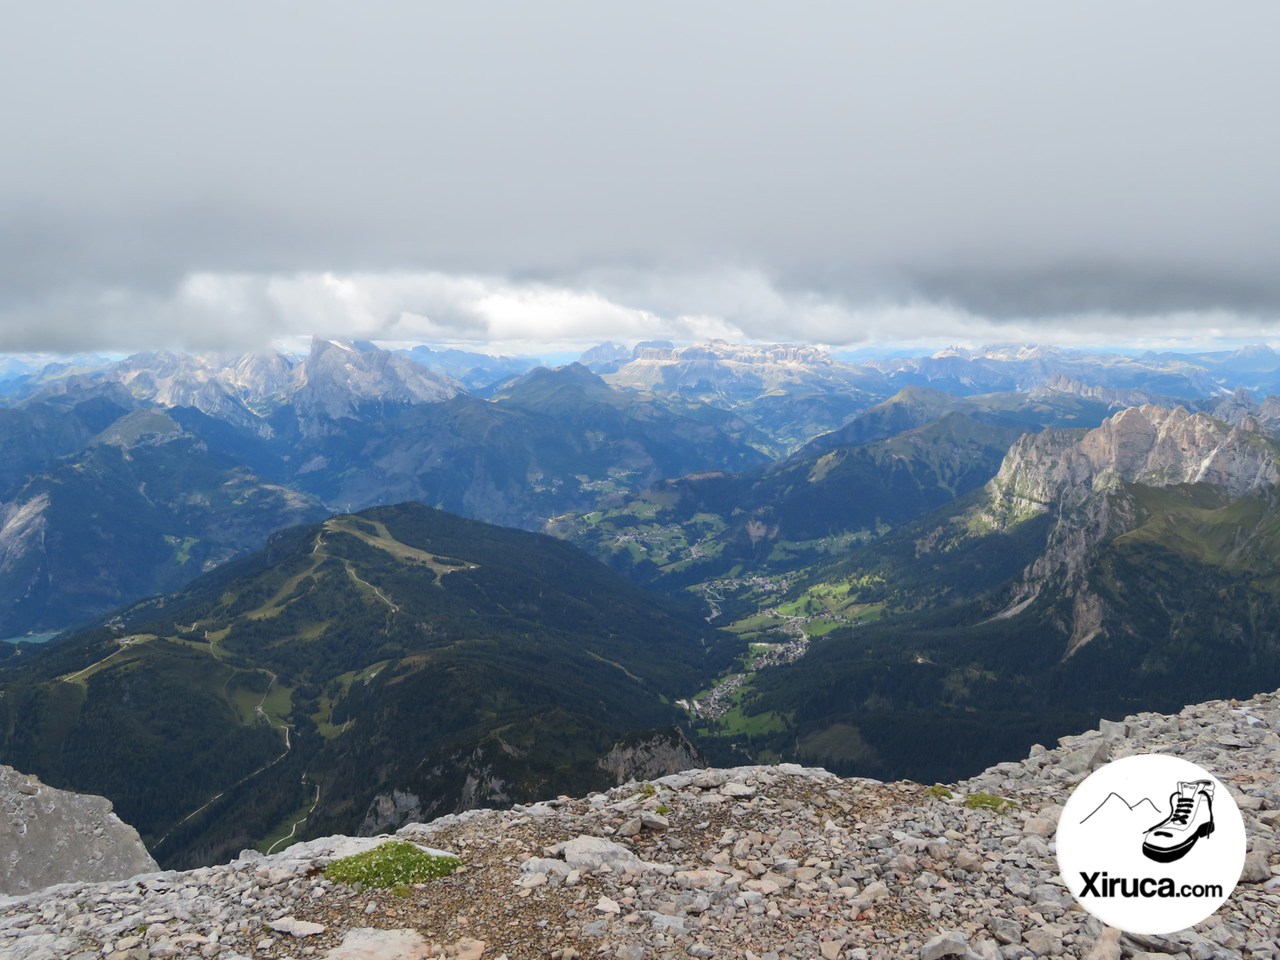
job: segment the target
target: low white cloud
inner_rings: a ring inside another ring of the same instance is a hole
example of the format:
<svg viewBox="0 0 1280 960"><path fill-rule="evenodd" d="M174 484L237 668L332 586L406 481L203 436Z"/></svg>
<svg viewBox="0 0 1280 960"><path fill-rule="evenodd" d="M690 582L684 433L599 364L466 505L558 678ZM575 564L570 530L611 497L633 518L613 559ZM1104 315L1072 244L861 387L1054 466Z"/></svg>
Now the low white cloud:
<svg viewBox="0 0 1280 960"><path fill-rule="evenodd" d="M1135 316L1104 313L1023 319L992 319L955 306L916 298L854 302L845 297L783 287L758 271L738 268L692 273L637 272L551 283L435 272L302 273L287 275L197 273L187 276L166 296L121 288L69 293L53 301L11 307L0 326L0 352L166 349L233 350L261 348L272 342L297 342L310 334L387 342L426 342L499 353L560 354L580 350L606 339L630 343L650 338L684 342L715 338L744 341L800 341L846 348L888 342L1115 344L1117 331L1123 331L1123 343L1164 346L1170 343L1267 339L1271 329L1255 317L1224 311L1189 311Z"/></svg>

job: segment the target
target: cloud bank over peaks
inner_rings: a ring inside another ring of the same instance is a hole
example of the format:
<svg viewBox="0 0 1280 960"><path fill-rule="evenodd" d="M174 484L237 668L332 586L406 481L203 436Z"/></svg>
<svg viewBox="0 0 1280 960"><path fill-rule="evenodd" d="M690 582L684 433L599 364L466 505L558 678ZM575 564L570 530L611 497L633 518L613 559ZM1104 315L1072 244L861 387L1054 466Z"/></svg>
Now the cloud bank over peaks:
<svg viewBox="0 0 1280 960"><path fill-rule="evenodd" d="M985 317L943 300L909 296L854 301L838 293L785 286L757 270L728 268L698 273L618 272L590 274L558 282L436 272L308 272L274 275L205 272L189 274L168 292L120 287L70 290L45 302L9 304L0 314L0 352L132 351L173 348L191 350L250 350L308 335L384 341L441 343L498 353L540 354L580 350L605 340L632 342L645 339L801 342L847 347L887 342L1035 342L1077 345L1114 341L1119 329L1128 343L1173 344L1190 341L1257 340L1266 332L1255 316L1213 309L1121 314L1099 312L1031 318Z"/></svg>

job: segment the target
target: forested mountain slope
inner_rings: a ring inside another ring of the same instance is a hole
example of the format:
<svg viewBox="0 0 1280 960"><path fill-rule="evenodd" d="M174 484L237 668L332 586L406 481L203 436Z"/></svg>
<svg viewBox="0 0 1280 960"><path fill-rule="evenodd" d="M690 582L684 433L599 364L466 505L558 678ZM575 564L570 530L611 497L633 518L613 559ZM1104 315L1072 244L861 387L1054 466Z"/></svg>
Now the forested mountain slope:
<svg viewBox="0 0 1280 960"><path fill-rule="evenodd" d="M270 835L281 835L315 803L304 832L385 828L407 819L612 782L598 762L627 733L673 724L680 716L670 700L694 692L739 649L687 611L646 595L564 542L408 505L377 508L276 534L262 552L227 565L175 594L144 602L112 621L35 655L12 658L0 677L0 759L55 784L106 795L140 832L163 864L215 860Z"/></svg>

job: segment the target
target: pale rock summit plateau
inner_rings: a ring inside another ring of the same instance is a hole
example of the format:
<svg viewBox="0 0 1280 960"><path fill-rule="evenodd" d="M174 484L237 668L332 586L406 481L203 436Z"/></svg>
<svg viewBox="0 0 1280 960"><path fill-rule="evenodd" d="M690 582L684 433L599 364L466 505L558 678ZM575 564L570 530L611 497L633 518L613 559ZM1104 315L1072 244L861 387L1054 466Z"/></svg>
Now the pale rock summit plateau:
<svg viewBox="0 0 1280 960"><path fill-rule="evenodd" d="M710 340L687 346L640 343L634 350L630 360L604 377L611 385L648 391L699 395L711 401L731 402L745 400L776 390L802 390L807 393L835 390L855 390L872 380L880 386L882 378L873 371L838 361L822 348L798 344L736 344L721 340Z"/></svg>

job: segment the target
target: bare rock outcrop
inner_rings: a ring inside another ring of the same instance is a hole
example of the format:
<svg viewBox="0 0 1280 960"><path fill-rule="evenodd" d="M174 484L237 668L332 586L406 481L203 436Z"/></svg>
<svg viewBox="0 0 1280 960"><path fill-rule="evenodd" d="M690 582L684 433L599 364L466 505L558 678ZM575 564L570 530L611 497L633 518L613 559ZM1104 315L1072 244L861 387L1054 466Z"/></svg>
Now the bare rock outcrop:
<svg viewBox="0 0 1280 960"><path fill-rule="evenodd" d="M614 745L607 755L599 760L597 765L611 774L618 785L631 780L646 780L705 766L706 760L698 749L679 728L643 732L630 736Z"/></svg>
<svg viewBox="0 0 1280 960"><path fill-rule="evenodd" d="M358 832L362 836L376 835L390 828L394 828L423 817L423 806L420 796L409 791L393 789L376 796L370 804Z"/></svg>
<svg viewBox="0 0 1280 960"><path fill-rule="evenodd" d="M37 779L0 764L0 895L19 895L64 882L95 882L119 880L160 869L141 842L137 830L121 821L106 798L79 794L50 787Z"/></svg>
<svg viewBox="0 0 1280 960"><path fill-rule="evenodd" d="M1091 592L1085 572L1096 545L1134 528L1136 517L1132 499L1121 495L1125 483L1157 487L1199 483L1212 485L1233 499L1273 489L1280 480L1280 449L1252 416L1241 417L1233 424L1202 413L1146 405L1125 409L1091 430L1051 430L1024 436L1011 447L997 474L987 486L987 502L973 513L978 526L1001 530L1038 515L1049 514L1057 518L1043 553L1025 570L1000 617L1014 616L1037 598L1048 584L1074 597L1072 632L1066 651L1068 656L1100 633L1103 619L1102 601Z"/></svg>
<svg viewBox="0 0 1280 960"><path fill-rule="evenodd" d="M1090 431L1051 430L1023 436L1008 452L996 477L989 483L989 520L1001 527L1041 512L1074 508L1093 495L1127 482L1159 487L1188 483L1210 483L1235 498L1274 486L1280 479L1279 451L1253 418L1245 418L1233 425L1204 414L1146 405L1123 410Z"/></svg>

